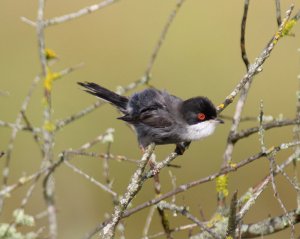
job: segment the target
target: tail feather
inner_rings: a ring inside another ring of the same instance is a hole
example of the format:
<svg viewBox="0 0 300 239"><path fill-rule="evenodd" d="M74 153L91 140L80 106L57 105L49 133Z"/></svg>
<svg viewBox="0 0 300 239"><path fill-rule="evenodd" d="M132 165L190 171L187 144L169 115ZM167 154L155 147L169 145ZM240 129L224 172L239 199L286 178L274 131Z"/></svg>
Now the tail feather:
<svg viewBox="0 0 300 239"><path fill-rule="evenodd" d="M125 111L127 107L128 102L128 98L117 94L107 89L102 87L95 83L89 82L78 82L78 84L85 88L85 91L89 93L107 101L111 103L120 109L121 111Z"/></svg>

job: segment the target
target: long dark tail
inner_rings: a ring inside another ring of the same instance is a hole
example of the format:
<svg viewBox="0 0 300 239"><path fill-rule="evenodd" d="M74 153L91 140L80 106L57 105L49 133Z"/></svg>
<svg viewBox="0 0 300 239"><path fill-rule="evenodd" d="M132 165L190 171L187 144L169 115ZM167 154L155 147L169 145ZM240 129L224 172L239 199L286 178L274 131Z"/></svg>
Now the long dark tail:
<svg viewBox="0 0 300 239"><path fill-rule="evenodd" d="M78 84L85 88L85 91L89 93L107 101L118 107L121 111L125 111L127 106L128 100L129 99L125 97L117 94L107 89L102 87L95 83L89 82L78 82Z"/></svg>

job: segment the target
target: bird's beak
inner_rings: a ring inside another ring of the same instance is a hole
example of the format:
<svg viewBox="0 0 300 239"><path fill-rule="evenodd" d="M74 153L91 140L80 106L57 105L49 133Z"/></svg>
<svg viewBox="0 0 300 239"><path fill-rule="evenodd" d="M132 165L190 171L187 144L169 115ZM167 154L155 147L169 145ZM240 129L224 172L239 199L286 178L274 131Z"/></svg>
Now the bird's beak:
<svg viewBox="0 0 300 239"><path fill-rule="evenodd" d="M223 120L219 118L215 118L214 120L219 123L222 124L225 122Z"/></svg>

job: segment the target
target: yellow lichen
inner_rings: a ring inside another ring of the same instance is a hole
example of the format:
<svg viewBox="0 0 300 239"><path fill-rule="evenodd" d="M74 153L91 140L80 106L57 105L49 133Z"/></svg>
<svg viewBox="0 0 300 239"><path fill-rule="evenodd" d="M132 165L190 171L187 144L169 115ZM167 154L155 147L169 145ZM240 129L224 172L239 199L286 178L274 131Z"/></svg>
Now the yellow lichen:
<svg viewBox="0 0 300 239"><path fill-rule="evenodd" d="M45 50L45 55L47 60L55 59L59 58L58 57L55 51L51 49L47 48Z"/></svg>
<svg viewBox="0 0 300 239"><path fill-rule="evenodd" d="M219 109L223 109L225 105L223 103L219 105L218 106Z"/></svg>
<svg viewBox="0 0 300 239"><path fill-rule="evenodd" d="M53 81L61 77L60 73L54 72L51 71L49 67L47 69L47 73L45 78L44 81L44 88L48 91L50 92L52 89Z"/></svg>
<svg viewBox="0 0 300 239"><path fill-rule="evenodd" d="M216 190L218 193L222 193L224 197L227 197L229 193L228 188L228 175L222 175L216 178Z"/></svg>
<svg viewBox="0 0 300 239"><path fill-rule="evenodd" d="M284 36L289 35L291 30L294 26L296 24L296 20L294 19L292 19L288 21L285 25L282 31L282 36Z"/></svg>
<svg viewBox="0 0 300 239"><path fill-rule="evenodd" d="M55 129L55 124L51 123L53 122L47 121L46 121L43 126L44 130L45 130L49 132L53 132Z"/></svg>
<svg viewBox="0 0 300 239"><path fill-rule="evenodd" d="M216 223L224 219L224 217L219 213L215 213L213 217L207 222L206 226L209 228L213 227Z"/></svg>
<svg viewBox="0 0 300 239"><path fill-rule="evenodd" d="M228 165L232 168L236 168L237 166L237 164L235 163L231 163Z"/></svg>

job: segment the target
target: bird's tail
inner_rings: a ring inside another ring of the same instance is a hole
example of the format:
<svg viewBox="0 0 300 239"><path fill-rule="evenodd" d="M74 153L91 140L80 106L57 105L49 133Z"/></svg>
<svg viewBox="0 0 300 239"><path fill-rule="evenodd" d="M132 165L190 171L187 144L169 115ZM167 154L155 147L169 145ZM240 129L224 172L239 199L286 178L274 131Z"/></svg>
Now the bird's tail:
<svg viewBox="0 0 300 239"><path fill-rule="evenodd" d="M102 87L95 83L89 82L78 82L78 84L85 88L85 91L89 93L107 101L111 103L117 107L122 111L125 111L127 106L128 100L129 99L125 97L117 94L107 89Z"/></svg>

